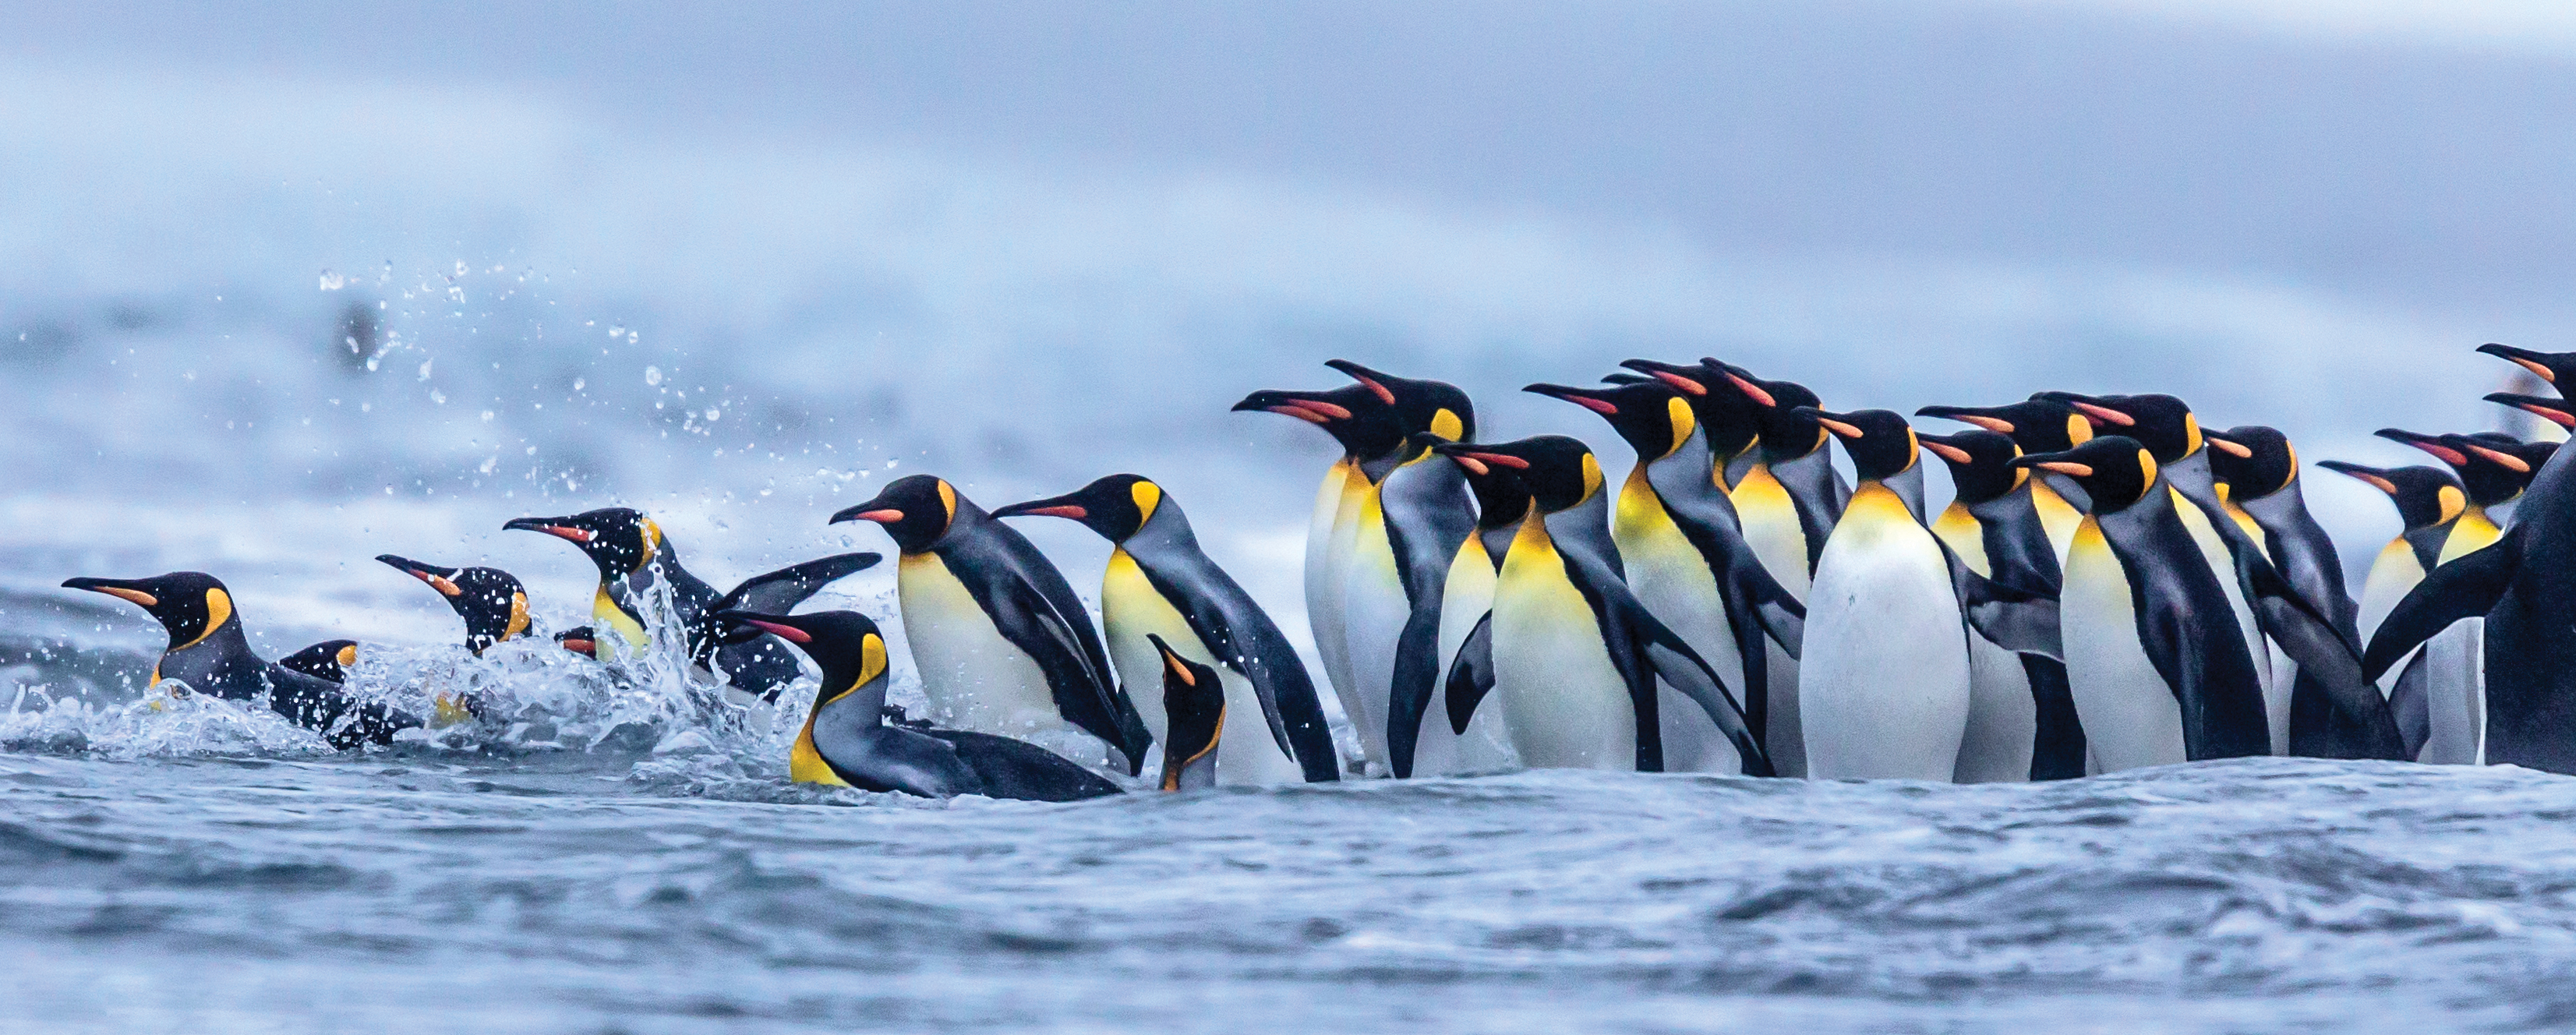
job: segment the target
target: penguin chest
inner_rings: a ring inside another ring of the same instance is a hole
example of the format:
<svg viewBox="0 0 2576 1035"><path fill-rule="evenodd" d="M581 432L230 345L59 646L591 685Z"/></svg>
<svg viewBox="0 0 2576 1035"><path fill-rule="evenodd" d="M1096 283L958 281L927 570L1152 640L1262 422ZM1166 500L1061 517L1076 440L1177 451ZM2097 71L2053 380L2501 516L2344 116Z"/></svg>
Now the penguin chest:
<svg viewBox="0 0 2576 1035"><path fill-rule="evenodd" d="M2359 604L2359 630L2365 642L2406 594L2423 580L2425 572L2411 544L2402 537L2390 542L2380 553L2368 572Z"/></svg>
<svg viewBox="0 0 2576 1035"><path fill-rule="evenodd" d="M1113 551L1104 578L1101 602L1106 644L1121 681L1157 744L1167 746L1168 718L1162 689L1165 667L1148 634L1158 636L1185 657L1216 669L1226 698L1226 720L1221 728L1216 759L1218 782L1226 785L1298 783L1304 774L1296 761L1278 748L1257 694L1249 680L1210 650L1179 609L1152 584L1136 561L1122 549Z"/></svg>
<svg viewBox="0 0 2576 1035"><path fill-rule="evenodd" d="M1874 483L1863 485L1825 545L1808 599L1807 627L1798 694L1809 776L1819 778L1902 778L1947 781L1952 778L1970 701L1967 635L1941 546L1892 491Z"/></svg>
<svg viewBox="0 0 2576 1035"><path fill-rule="evenodd" d="M2257 678L2268 689L2272 684L2264 638L2237 574L2233 553L2211 523L2207 514L2176 490L2171 490L2174 508L2218 581L2234 615L2249 654L2254 659Z"/></svg>
<svg viewBox="0 0 2576 1035"><path fill-rule="evenodd" d="M595 640L597 652L611 657L602 660L637 657L644 653L650 643L650 635L641 622L614 598L604 583L595 593L592 611L592 623L595 628L610 630L616 634L615 639L601 638Z"/></svg>
<svg viewBox="0 0 2576 1035"><path fill-rule="evenodd" d="M1310 628L1329 683L1338 691L1348 680L1341 636L1340 595L1334 564L1334 548L1350 489L1349 482L1359 472L1347 457L1328 469L1318 491L1309 526L1305 557L1305 594Z"/></svg>
<svg viewBox="0 0 2576 1035"><path fill-rule="evenodd" d="M2142 640L2128 575L2096 525L2087 519L2071 543L2061 591L2061 636L2071 694L2090 750L2104 772L2184 762L2187 758L2179 705L2175 692L2155 667Z"/></svg>
<svg viewBox="0 0 2576 1035"><path fill-rule="evenodd" d="M1745 686L1743 658L1713 571L1642 477L1633 477L1620 499L1611 531L1626 567L1628 585L1646 609L1681 637L1727 684L1741 692ZM1740 764L1732 745L1698 705L1669 686L1659 689L1659 722L1667 771L1739 771Z"/></svg>
<svg viewBox="0 0 2576 1035"><path fill-rule="evenodd" d="M1350 716L1359 729L1366 752L1371 759L1385 759L1385 729L1398 642L1411 610L1385 522L1380 496L1374 490L1365 498L1356 522L1346 572L1342 602L1345 642L1353 693L1360 710Z"/></svg>
<svg viewBox="0 0 2576 1035"><path fill-rule="evenodd" d="M1805 534L1791 496L1764 465L1756 464L1731 491L1747 545L1768 572L1794 597L1804 602L1811 580Z"/></svg>
<svg viewBox="0 0 2576 1035"><path fill-rule="evenodd" d="M1425 776L1497 771L1517 765L1508 730L1505 707L1478 707L1465 734L1454 733L1445 716L1444 696L1440 691L1470 633L1490 614L1499 577L1480 535L1469 535L1455 555L1444 580L1441 617L1437 650L1439 680L1415 745L1415 774Z"/></svg>
<svg viewBox="0 0 2576 1035"><path fill-rule="evenodd" d="M1562 560L1543 534L1533 535L1526 531L1513 545L1498 581L1492 613L1495 696L1501 699L1514 746L1524 765L1540 768L1634 769L1636 714L1627 687L1610 656L1599 621L1581 591L1570 581Z"/></svg>
<svg viewBox="0 0 2576 1035"><path fill-rule="evenodd" d="M1055 733L1071 729L1058 711L1046 676L1033 659L1004 636L993 618L936 553L907 554L899 561L897 586L904 633L934 718L953 728L1024 738L1036 733Z"/></svg>

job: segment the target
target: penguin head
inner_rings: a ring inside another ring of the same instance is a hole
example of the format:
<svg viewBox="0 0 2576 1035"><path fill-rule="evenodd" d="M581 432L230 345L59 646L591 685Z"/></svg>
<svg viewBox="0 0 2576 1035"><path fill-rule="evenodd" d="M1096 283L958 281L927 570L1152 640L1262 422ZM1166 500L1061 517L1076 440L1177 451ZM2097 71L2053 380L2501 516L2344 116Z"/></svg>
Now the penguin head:
<svg viewBox="0 0 2576 1035"><path fill-rule="evenodd" d="M2490 342L2479 347L2476 352L2499 357L2516 364L2556 388L2564 395L2576 380L2576 353L2543 353Z"/></svg>
<svg viewBox="0 0 2576 1035"><path fill-rule="evenodd" d="M2014 440L2005 434L1980 428L1974 428L1946 436L1918 434L1920 445L1942 459L1951 473L1958 503L1971 506L2004 496L2019 487L2029 477L2027 469L2013 464L2022 454Z"/></svg>
<svg viewBox="0 0 2576 1035"><path fill-rule="evenodd" d="M1518 467L1482 461L1465 454L1467 448L1447 449L1434 445L1434 451L1450 457L1462 470L1478 508L1478 528L1487 530L1504 528L1519 524L1525 516L1531 503L1531 492Z"/></svg>
<svg viewBox="0 0 2576 1035"><path fill-rule="evenodd" d="M1733 384L1721 367L1703 363L1684 366L1643 359L1629 359L1620 365L1671 387L1690 406L1709 443L1712 453L1720 463L1736 458L1760 442L1763 424L1763 409Z"/></svg>
<svg viewBox="0 0 2576 1035"><path fill-rule="evenodd" d="M1800 408L1810 419L1839 439L1853 462L1856 477L1865 481L1884 481L1914 468L1919 462L1920 449L1917 437L1904 416L1889 410L1867 410L1836 414L1806 405Z"/></svg>
<svg viewBox="0 0 2576 1035"><path fill-rule="evenodd" d="M2509 472L2514 482L2516 495L2528 487L2539 471L2559 450L2561 442L2523 442L2501 433L2489 432L2464 436L2461 444L2467 451Z"/></svg>
<svg viewBox="0 0 2576 1035"><path fill-rule="evenodd" d="M1100 478L1073 493L1000 507L991 512L995 518L1028 515L1074 519L1114 543L1122 543L1142 529L1161 504L1164 494L1157 483L1136 474L1116 474Z"/></svg>
<svg viewBox="0 0 2576 1035"><path fill-rule="evenodd" d="M2068 403L2039 396L2020 403L1993 407L1929 406L1918 409L1915 415L1968 423L1984 430L2009 436L2025 455L2071 450L2094 436L2092 421Z"/></svg>
<svg viewBox="0 0 2576 1035"><path fill-rule="evenodd" d="M2068 405L2092 422L2096 433L2124 436L2145 445L2160 463L2171 463L2196 453L2205 445L2203 434L2189 405L2175 396L2160 394L2089 396L2063 392L2045 392L2039 398Z"/></svg>
<svg viewBox="0 0 2576 1035"><path fill-rule="evenodd" d="M1217 749L1225 720L1226 698L1216 670L1177 654L1159 635L1150 632L1147 636L1161 657L1167 730L1164 746L1166 755L1161 790L1179 790L1179 777L1185 768Z"/></svg>
<svg viewBox="0 0 2576 1035"><path fill-rule="evenodd" d="M356 640L338 639L316 643L279 659L277 664L281 667L335 683L345 683L347 668L356 664L358 653Z"/></svg>
<svg viewBox="0 0 2576 1035"><path fill-rule="evenodd" d="M1478 466L1511 470L1526 487L1531 500L1542 514L1551 514L1579 505L1600 491L1604 481L1598 462L1590 449L1577 439L1559 435L1542 435L1506 443L1484 444L1445 443L1435 448L1441 453L1458 459L1473 477Z"/></svg>
<svg viewBox="0 0 2576 1035"><path fill-rule="evenodd" d="M1444 382L1403 378L1377 371L1348 360L1333 359L1325 365L1350 377L1387 406L1393 418L1398 441L1410 434L1427 432L1449 441L1465 442L1474 440L1475 422L1472 404L1463 390Z"/></svg>
<svg viewBox="0 0 2576 1035"><path fill-rule="evenodd" d="M752 631L773 634L794 644L821 668L822 679L814 710L886 676L888 660L883 634L875 622L864 614L848 611L828 611L797 615L779 615L739 610L724 610L711 616L719 627L730 632Z"/></svg>
<svg viewBox="0 0 2576 1035"><path fill-rule="evenodd" d="M1830 435L1811 415L1799 411L1820 408L1820 398L1805 386L1792 382L1763 380L1738 367L1710 358L1702 360L1704 367L1718 371L1724 382L1754 406L1759 419L1762 456L1767 463L1778 464L1805 458L1824 448Z"/></svg>
<svg viewBox="0 0 2576 1035"><path fill-rule="evenodd" d="M2515 408L2546 420L2564 429L2576 431L2576 408L2563 399L2550 399L2529 395L2499 392L2483 396L2484 400Z"/></svg>
<svg viewBox="0 0 2576 1035"><path fill-rule="evenodd" d="M632 508L609 507L562 517L530 517L513 520L502 526L506 530L528 530L553 535L573 543L596 564L604 582L613 582L639 570L668 549L668 544L657 524L645 514Z"/></svg>
<svg viewBox="0 0 2576 1035"><path fill-rule="evenodd" d="M2427 466L2412 466L2400 468L2377 468L2328 459L2319 463L2321 467L2351 476L2387 494L2396 506L2408 532L2436 526L2457 517L2467 506L2467 497L2461 484L2450 471Z"/></svg>
<svg viewBox="0 0 2576 1035"><path fill-rule="evenodd" d="M553 638L557 645L568 651L587 657L597 658L596 634L592 627L585 625L572 628L555 634Z"/></svg>
<svg viewBox="0 0 2576 1035"><path fill-rule="evenodd" d="M2105 435L2090 440L2070 450L2055 453L2027 455L2014 462L2019 467L2041 469L2072 478L2089 496L2094 514L2117 513L2147 498L2160 479L2160 465L2152 451L2137 440L2118 435Z"/></svg>
<svg viewBox="0 0 2576 1035"><path fill-rule="evenodd" d="M833 514L830 524L863 519L883 525L902 553L917 554L927 551L945 535L966 501L948 481L931 475L911 475L890 482L876 497Z"/></svg>
<svg viewBox="0 0 2576 1035"><path fill-rule="evenodd" d="M442 595L467 626L466 647L477 656L493 644L510 640L527 632L531 622L528 598L519 580L503 570L486 567L446 568L387 554L375 559L418 579Z"/></svg>
<svg viewBox="0 0 2576 1035"><path fill-rule="evenodd" d="M2229 499L2239 502L2263 498L2288 488L2299 472L2295 448L2283 433L2268 426L2246 425L2203 435L2209 449L2212 477Z"/></svg>
<svg viewBox="0 0 2576 1035"><path fill-rule="evenodd" d="M1291 416L1312 423L1331 435L1350 459L1371 459L1382 455L1401 441L1400 421L1392 406L1364 384L1327 391L1264 390L1253 392L1231 408L1237 412L1268 412Z"/></svg>
<svg viewBox="0 0 2576 1035"><path fill-rule="evenodd" d="M72 578L62 583L63 588L90 591L115 596L138 605L163 625L170 638L171 651L187 647L238 621L228 589L217 578L202 572L178 572L144 579Z"/></svg>
<svg viewBox="0 0 2576 1035"><path fill-rule="evenodd" d="M1527 386L1522 390L1570 402L1599 414L1636 452L1641 462L1650 462L1673 454L1687 441L1698 425L1695 412L1678 391L1661 381L1647 381L1604 388L1575 387L1542 383Z"/></svg>
<svg viewBox="0 0 2576 1035"><path fill-rule="evenodd" d="M2469 503L2482 507L2498 506L2518 497L2536 471L2536 466L2515 458L2509 462L2499 458L2499 446L2520 446L2519 441L2497 433L2433 435L2383 427L2375 435L2421 450L2450 466L2460 479Z"/></svg>

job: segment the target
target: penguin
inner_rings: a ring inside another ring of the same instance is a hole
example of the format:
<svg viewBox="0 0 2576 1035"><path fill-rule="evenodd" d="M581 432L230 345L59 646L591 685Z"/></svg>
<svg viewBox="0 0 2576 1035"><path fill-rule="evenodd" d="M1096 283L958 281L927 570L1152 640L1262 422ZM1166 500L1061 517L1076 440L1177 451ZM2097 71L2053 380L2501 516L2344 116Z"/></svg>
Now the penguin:
<svg viewBox="0 0 2576 1035"><path fill-rule="evenodd" d="M1449 565L1444 585L1437 654L1445 672L1441 693L1449 731L1463 744L1491 748L1492 770L1520 765L1502 708L1479 709L1475 706L1493 689L1491 605L1509 547L1532 506L1530 491L1515 468L1486 464L1464 457L1449 457L1468 477L1468 485L1477 505L1477 524ZM1399 710L1391 721L1421 726L1420 715Z"/></svg>
<svg viewBox="0 0 2576 1035"><path fill-rule="evenodd" d="M2492 546L2464 553L2434 568L2390 613L2374 634L2364 658L2365 673L2376 678L2443 631L2467 618L2483 618L2480 761L2576 775L2576 637L2567 636L2566 616L2576 600L2576 475L2569 475L2568 453L2560 452L2536 470L2512 526ZM2563 353L2505 357L2553 371L2576 369L2576 355ZM2537 408L2567 411L2566 403L2546 402ZM2479 351L2502 355L2505 347L2489 345ZM2530 411L2535 405L2517 401L2508 403Z"/></svg>
<svg viewBox="0 0 2576 1035"><path fill-rule="evenodd" d="M1931 527L1960 561L1978 575L2052 602L2059 598L2063 568L2034 498L2048 489L2015 461L2022 455L2014 439L1994 431L1974 428L1951 435L1917 435L1923 448L1942 459L1951 472L1955 495ZM2086 775L2086 746L2061 659L2046 654L2009 651L1981 636L1970 639L1970 709L1954 779L1959 783L2067 779Z"/></svg>
<svg viewBox="0 0 2576 1035"><path fill-rule="evenodd" d="M1597 460L1581 442L1562 436L1541 436L1498 446L1442 443L1436 450L1459 459L1472 476L1479 467L1512 467L1526 484L1533 499L1504 557L1490 612L1470 639L1489 635L1490 687L1506 712L1514 745L1523 764L1541 768L1663 769L1655 681L1659 677L1695 701L1735 746L1744 775L1772 775L1771 765L1745 723L1739 704L1707 662L1645 608L1609 563L1616 551L1606 531L1607 495ZM1452 721L1475 710L1473 702L1452 701Z"/></svg>
<svg viewBox="0 0 2576 1035"><path fill-rule="evenodd" d="M356 641L340 639L322 641L280 658L277 663L281 667L336 684L345 684L347 668L356 664L358 654Z"/></svg>
<svg viewBox="0 0 2576 1035"><path fill-rule="evenodd" d="M149 679L153 685L170 678L183 682L194 692L233 701L267 701L272 711L321 736L337 750L390 742L399 731L424 725L419 717L378 703L357 701L332 682L265 661L252 652L228 589L216 577L200 572L177 572L146 579L74 578L63 582L63 588L102 593L133 602L161 622L171 639Z"/></svg>
<svg viewBox="0 0 2576 1035"><path fill-rule="evenodd" d="M1603 416L1638 455L1614 506L1610 533L1624 564L1627 584L1642 603L1733 684L1746 689L1746 722L1761 738L1768 682L1766 636L1794 658L1799 654L1806 608L1771 576L1746 543L1732 503L1713 475L1717 462L1691 408L1677 389L1659 380L1600 389L1534 383L1523 390L1574 403ZM1667 771L1735 769L1735 750L1715 725L1705 721L1677 689L1662 688L1658 709Z"/></svg>
<svg viewBox="0 0 2576 1035"><path fill-rule="evenodd" d="M890 482L875 498L833 514L831 523L861 520L882 524L901 552L896 585L907 639L935 720L976 731L1038 736L1041 743L1060 744L1076 730L1086 732L1117 752L1130 777L1139 774L1152 738L1128 695L1114 683L1109 662L1090 618L1062 574L1020 533L990 516L942 478L915 474Z"/></svg>
<svg viewBox="0 0 2576 1035"><path fill-rule="evenodd" d="M1227 694L1215 669L1182 656L1156 633L1146 636L1160 654L1164 686L1163 711L1167 720L1160 788L1165 791L1202 790L1217 786L1220 742L1225 726Z"/></svg>
<svg viewBox="0 0 2576 1035"><path fill-rule="evenodd" d="M802 650L821 670L821 687L789 754L792 781L937 798L973 793L995 798L1063 802L1120 794L1119 787L1061 756L1021 740L972 731L885 725L888 660L884 638L873 620L852 611L826 611L794 616L725 609L711 617L720 624L776 636Z"/></svg>
<svg viewBox="0 0 2576 1035"><path fill-rule="evenodd" d="M528 599L520 580L503 570L486 567L446 568L387 554L376 556L376 560L414 577L438 592L466 624L465 648L478 658L490 646L530 633L532 622Z"/></svg>
<svg viewBox="0 0 2576 1035"><path fill-rule="evenodd" d="M1462 735L1437 722L1426 726L1422 720L1454 658L1458 640L1443 635L1454 626L1449 614L1453 570L1477 527L1477 515L1463 471L1455 460L1431 449L1447 439L1429 432L1416 432L1398 448L1395 467L1380 481L1376 506L1389 545L1385 552L1363 551L1357 575L1383 582L1376 565L1393 565L1409 608L1394 647L1385 714L1385 736L1391 774L1400 779L1419 773L1450 775L1508 768L1514 760L1498 709L1481 728ZM1490 604L1490 586L1483 595L1460 603L1479 616ZM1474 561L1465 577L1475 579Z"/></svg>
<svg viewBox="0 0 2576 1035"><path fill-rule="evenodd" d="M1621 366L1673 388L1691 408L1696 423L1711 455L1713 484L1729 493L1760 459L1759 446L1764 409L1731 384L1722 370L1700 364L1682 365L1642 359L1628 359ZM1617 374L1603 380L1615 384L1627 381Z"/></svg>
<svg viewBox="0 0 2576 1035"><path fill-rule="evenodd" d="M1722 375L1727 382L1755 405L1761 421L1760 459L1736 486L1734 496L1784 494L1797 523L1796 536L1804 549L1804 573L1811 579L1831 529L1839 520L1852 489L1830 463L1829 434L1805 410L1821 406L1816 393L1794 382L1761 380L1742 368L1704 358L1703 366ZM1777 516L1780 507L1775 504L1743 513L1749 536L1758 544L1766 537L1753 534L1757 512ZM1783 576L1780 580L1804 598L1804 587ZM1770 535L1787 535L1785 528Z"/></svg>
<svg viewBox="0 0 2576 1035"><path fill-rule="evenodd" d="M1218 686L1243 715L1261 715L1265 723L1240 723L1226 752L1226 782L1244 784L1335 781L1341 768L1316 689L1290 642L1250 595L1204 553L1179 502L1154 481L1131 473L1100 477L1077 492L996 508L991 517L1044 516L1074 520L1112 543L1100 600L1108 653L1125 687L1146 687L1160 681L1166 667L1158 641L1197 661L1225 666ZM1137 709L1147 731L1169 751L1167 718L1159 696L1147 694Z"/></svg>
<svg viewBox="0 0 2576 1035"><path fill-rule="evenodd" d="M587 625L576 627L554 634L553 639L563 649L585 657L597 659L598 653L595 630Z"/></svg>
<svg viewBox="0 0 2576 1035"><path fill-rule="evenodd" d="M2343 640L2358 645L2357 604L2348 591L2340 559L2329 537L2308 512L2299 483L2295 449L2283 433L2266 426L2246 425L2223 432L2203 432L2214 493L2222 512L2262 551L2265 558L2302 597L2317 607ZM2299 696L2324 694L2277 643L2266 643L2273 706L2293 708ZM2290 754L2288 723L2274 722L2274 754Z"/></svg>
<svg viewBox="0 0 2576 1035"><path fill-rule="evenodd" d="M640 656L650 648L663 611L682 637L676 646L689 661L721 675L728 703L763 716L785 686L796 678L800 668L784 641L757 637L728 643L711 616L726 608L757 607L783 614L829 582L875 565L882 557L869 552L837 555L756 576L723 595L682 566L677 552L652 518L632 508L608 507L562 517L526 517L507 522L503 529L543 532L572 542L595 564L601 577L592 606L593 623L606 633L593 639L593 656L618 661Z"/></svg>
<svg viewBox="0 0 2576 1035"><path fill-rule="evenodd" d="M2068 451L2093 437L2093 422L2067 403L2036 396L2024 402L1997 407L1929 406L1917 410L1915 415L1957 421L2009 436L2023 455ZM2060 565L2064 562L2078 524L2089 502L2083 499L2080 487L2071 479L2043 471L2038 473L2031 488L2031 499Z"/></svg>
<svg viewBox="0 0 2576 1035"><path fill-rule="evenodd" d="M2501 537L2503 529L2490 512L2513 502L2521 495L2534 473L2530 465L2517 459L2508 464L2471 449L2471 435L2432 435L2385 427L2374 435L2424 451L2445 463L2458 476L2466 493L2467 507L2450 522L2450 531L2443 541L2435 563L2444 563L2493 544ZM2492 446L2516 443L2507 436L2498 435L2477 444Z"/></svg>
<svg viewBox="0 0 2576 1035"><path fill-rule="evenodd" d="M2371 636L2398 602L2436 565L2453 522L2467 510L2467 497L2457 478L2447 471L2434 467L2376 468L2330 460L2320 465L2363 481L2389 495L2401 515L2402 531L2379 553L2366 576L2364 589L2358 604L2357 625L2363 636ZM2405 746L2405 757L2418 759L2430 735L2428 671L2420 653L2406 662L2395 679L2381 681Z"/></svg>

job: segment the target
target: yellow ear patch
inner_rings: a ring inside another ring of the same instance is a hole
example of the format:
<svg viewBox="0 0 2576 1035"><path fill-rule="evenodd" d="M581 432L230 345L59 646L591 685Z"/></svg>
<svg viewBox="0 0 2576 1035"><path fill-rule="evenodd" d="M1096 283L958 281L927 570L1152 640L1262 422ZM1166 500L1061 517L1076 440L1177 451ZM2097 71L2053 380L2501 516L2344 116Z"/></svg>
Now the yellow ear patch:
<svg viewBox="0 0 2576 1035"><path fill-rule="evenodd" d="M228 594L223 588L209 588L206 592L207 617L205 626L199 635L181 647L191 646L204 640L231 619L234 609Z"/></svg>
<svg viewBox="0 0 2576 1035"><path fill-rule="evenodd" d="M2142 483L2151 486L2158 476L2159 468L2157 463L2152 455L2148 450L2142 448L2136 452L2142 473Z"/></svg>
<svg viewBox="0 0 2576 1035"><path fill-rule="evenodd" d="M1673 430L1672 440L1666 455L1679 450L1696 429L1696 415L1682 398L1677 395L1668 399L1668 420Z"/></svg>
<svg viewBox="0 0 2576 1035"><path fill-rule="evenodd" d="M642 548L638 568L654 559L660 549L663 537L657 523L649 518L642 518L638 531L642 540Z"/></svg>
<svg viewBox="0 0 2576 1035"><path fill-rule="evenodd" d="M1446 408L1441 408L1433 415L1428 430L1433 434L1450 441L1458 441L1464 434L1463 421L1457 414Z"/></svg>
<svg viewBox="0 0 2576 1035"><path fill-rule="evenodd" d="M355 645L347 645L339 649L335 656L335 660L339 665L346 666L355 665L357 658L357 650Z"/></svg>
<svg viewBox="0 0 2576 1035"><path fill-rule="evenodd" d="M1131 494L1139 513L1138 524L1139 528L1150 519L1158 506L1163 494L1158 485L1148 480L1140 480L1131 486Z"/></svg>
<svg viewBox="0 0 2576 1035"><path fill-rule="evenodd" d="M2194 414L2186 413L2184 419L2184 423L2187 436L2187 443L2184 455L2187 456L2203 447L2204 443L2204 437Z"/></svg>
<svg viewBox="0 0 2576 1035"><path fill-rule="evenodd" d="M883 640L877 633L868 633L862 639L860 673L851 689L854 690L884 675L887 668L887 651Z"/></svg>
<svg viewBox="0 0 2576 1035"><path fill-rule="evenodd" d="M1582 498L1588 500L1595 493L1599 491L1604 483L1604 476L1594 455L1586 451L1582 458L1583 493Z"/></svg>
<svg viewBox="0 0 2576 1035"><path fill-rule="evenodd" d="M2080 445L2091 440L2094 436L2093 428L2089 420L2080 413L2071 413L2067 418L2067 434L2071 444Z"/></svg>
<svg viewBox="0 0 2576 1035"><path fill-rule="evenodd" d="M504 642L525 633L530 623L530 617L528 601L524 592L513 591L508 622L500 638Z"/></svg>
<svg viewBox="0 0 2576 1035"><path fill-rule="evenodd" d="M953 486L941 478L936 484L945 512L948 521L953 521L956 512L957 502L957 493Z"/></svg>
<svg viewBox="0 0 2576 1035"><path fill-rule="evenodd" d="M2440 509L2441 521L2446 522L2458 517L2466 508L2467 503L2463 490L2455 486L2445 485L2438 489L2437 498Z"/></svg>
<svg viewBox="0 0 2576 1035"><path fill-rule="evenodd" d="M1905 465L1905 469L1911 469L1919 464L1921 445L1919 435L1909 426L1906 431L1908 442L1908 458Z"/></svg>
<svg viewBox="0 0 2576 1035"><path fill-rule="evenodd" d="M2275 492L2286 487L2297 479L2300 470L2298 458L2294 444L2284 441L2284 447L2288 455L2288 465L2287 472L2281 485L2275 488Z"/></svg>

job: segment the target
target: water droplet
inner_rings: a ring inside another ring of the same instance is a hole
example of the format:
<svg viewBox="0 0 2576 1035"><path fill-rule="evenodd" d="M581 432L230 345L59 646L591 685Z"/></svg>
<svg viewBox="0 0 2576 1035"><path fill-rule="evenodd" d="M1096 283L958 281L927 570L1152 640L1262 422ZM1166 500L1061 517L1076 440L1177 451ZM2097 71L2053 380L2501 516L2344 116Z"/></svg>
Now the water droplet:
<svg viewBox="0 0 2576 1035"><path fill-rule="evenodd" d="M586 385L586 379L580 378L576 378L571 388L576 392L583 391Z"/></svg>
<svg viewBox="0 0 2576 1035"><path fill-rule="evenodd" d="M721 413L720 409L716 408L709 408L704 413L704 419L709 422L714 422L720 419Z"/></svg>
<svg viewBox="0 0 2576 1035"><path fill-rule="evenodd" d="M644 375L647 386L659 386L663 380L663 375L658 366L647 365Z"/></svg>
<svg viewBox="0 0 2576 1035"><path fill-rule="evenodd" d="M420 365L418 371L418 378L425 381L431 376L434 359L426 360Z"/></svg>
<svg viewBox="0 0 2576 1035"><path fill-rule="evenodd" d="M319 289L325 291L335 291L343 289L348 281L345 276L331 269L326 268L321 271L319 277Z"/></svg>

